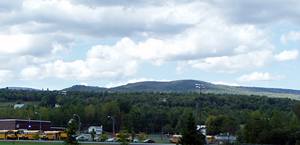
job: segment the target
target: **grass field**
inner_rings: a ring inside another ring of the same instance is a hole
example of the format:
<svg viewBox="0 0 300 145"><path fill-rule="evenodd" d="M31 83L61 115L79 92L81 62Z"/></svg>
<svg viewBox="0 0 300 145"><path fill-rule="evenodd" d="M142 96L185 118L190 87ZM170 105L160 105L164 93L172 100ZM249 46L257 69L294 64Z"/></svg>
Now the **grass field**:
<svg viewBox="0 0 300 145"><path fill-rule="evenodd" d="M0 145L64 145L64 143L52 143L46 142L40 143L42 142L6 142L2 141L1 140ZM94 145L106 145L104 144L91 144ZM82 143L79 145L92 145L90 144L82 144Z"/></svg>
<svg viewBox="0 0 300 145"><path fill-rule="evenodd" d="M24 142L0 142L0 145L63 145L63 143L36 143L32 142L34 143Z"/></svg>

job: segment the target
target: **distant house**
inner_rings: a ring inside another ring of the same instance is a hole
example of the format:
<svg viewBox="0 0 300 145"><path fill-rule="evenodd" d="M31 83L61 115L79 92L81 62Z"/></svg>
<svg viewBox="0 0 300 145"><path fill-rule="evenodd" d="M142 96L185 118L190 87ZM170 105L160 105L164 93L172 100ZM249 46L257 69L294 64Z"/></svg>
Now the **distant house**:
<svg viewBox="0 0 300 145"><path fill-rule="evenodd" d="M26 105L24 104L15 104L14 107L14 109L19 109L24 107Z"/></svg>
<svg viewBox="0 0 300 145"><path fill-rule="evenodd" d="M67 91L61 91L59 92L63 95L67 95Z"/></svg>
<svg viewBox="0 0 300 145"><path fill-rule="evenodd" d="M58 108L60 108L62 106L58 104L54 104L56 105L53 107Z"/></svg>
<svg viewBox="0 0 300 145"><path fill-rule="evenodd" d="M201 132L203 135L206 135L207 131L206 125L197 125L197 131Z"/></svg>
<svg viewBox="0 0 300 145"><path fill-rule="evenodd" d="M88 132L91 133L94 131L95 131L95 134L98 135L102 134L103 128L102 126L91 126L88 128Z"/></svg>
<svg viewBox="0 0 300 145"><path fill-rule="evenodd" d="M238 137L227 134L219 134L221 135L217 135L216 134L215 139L218 143L219 144L229 143L233 143L236 142L237 138Z"/></svg>

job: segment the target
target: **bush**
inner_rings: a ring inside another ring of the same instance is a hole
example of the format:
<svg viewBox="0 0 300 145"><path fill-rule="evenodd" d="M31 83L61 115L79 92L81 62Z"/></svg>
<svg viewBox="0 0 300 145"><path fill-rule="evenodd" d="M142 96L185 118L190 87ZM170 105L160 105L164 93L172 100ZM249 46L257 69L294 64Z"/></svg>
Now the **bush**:
<svg viewBox="0 0 300 145"><path fill-rule="evenodd" d="M100 141L103 142L107 140L108 139L108 135L106 133L102 133L100 136Z"/></svg>
<svg viewBox="0 0 300 145"><path fill-rule="evenodd" d="M127 131L122 131L118 134L119 142L120 140L120 145L129 145L129 140L128 142L129 135Z"/></svg>
<svg viewBox="0 0 300 145"><path fill-rule="evenodd" d="M147 137L147 134L142 132L143 133L139 133L137 136L137 137L139 141L143 141L143 140L147 139L148 135Z"/></svg>

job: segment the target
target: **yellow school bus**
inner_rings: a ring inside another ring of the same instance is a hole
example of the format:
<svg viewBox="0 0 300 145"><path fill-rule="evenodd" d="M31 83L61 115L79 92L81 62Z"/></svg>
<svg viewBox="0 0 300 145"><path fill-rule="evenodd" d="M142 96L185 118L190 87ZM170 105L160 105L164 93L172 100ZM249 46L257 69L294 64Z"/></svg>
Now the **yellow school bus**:
<svg viewBox="0 0 300 145"><path fill-rule="evenodd" d="M19 131L15 130L10 130L6 132L6 139L10 139L14 140L18 139L17 132Z"/></svg>
<svg viewBox="0 0 300 145"><path fill-rule="evenodd" d="M16 131L17 133L17 139L27 139L27 137L24 131L26 130L18 130Z"/></svg>
<svg viewBox="0 0 300 145"><path fill-rule="evenodd" d="M44 132L45 138L45 139L50 140L59 140L60 138L60 131L46 131Z"/></svg>
<svg viewBox="0 0 300 145"><path fill-rule="evenodd" d="M51 140L65 140L67 137L67 133L64 131L45 131L41 133L40 134L39 130L0 130L0 140L7 140L5 139L14 140L19 140L17 139L24 140L34 140L38 139Z"/></svg>
<svg viewBox="0 0 300 145"><path fill-rule="evenodd" d="M0 138L1 140L5 140L7 135L8 130L0 130Z"/></svg>
<svg viewBox="0 0 300 145"><path fill-rule="evenodd" d="M14 139L12 140L21 139L27 139L26 136L27 135L25 135L23 130L0 130L0 139Z"/></svg>
<svg viewBox="0 0 300 145"><path fill-rule="evenodd" d="M63 140L67 139L68 136L66 132L64 131L58 131L60 132L59 135L59 140Z"/></svg>
<svg viewBox="0 0 300 145"><path fill-rule="evenodd" d="M30 140L34 140L39 139L40 132L38 131L40 130L24 130L25 138Z"/></svg>

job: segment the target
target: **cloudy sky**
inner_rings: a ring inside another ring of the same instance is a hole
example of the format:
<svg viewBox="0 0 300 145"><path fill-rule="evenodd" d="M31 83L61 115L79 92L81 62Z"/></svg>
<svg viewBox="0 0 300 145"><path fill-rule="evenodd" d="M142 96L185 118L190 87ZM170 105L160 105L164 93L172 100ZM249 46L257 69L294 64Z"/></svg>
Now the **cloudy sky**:
<svg viewBox="0 0 300 145"><path fill-rule="evenodd" d="M130 82L150 80L158 80L163 81L185 79L193 79L222 84L300 89L300 62L299 58L300 44L300 0L225 0L113 0L10 0L8 1L0 1L0 87L13 86L22 86L40 88L60 89L76 84L81 84L97 86L113 86Z"/></svg>

